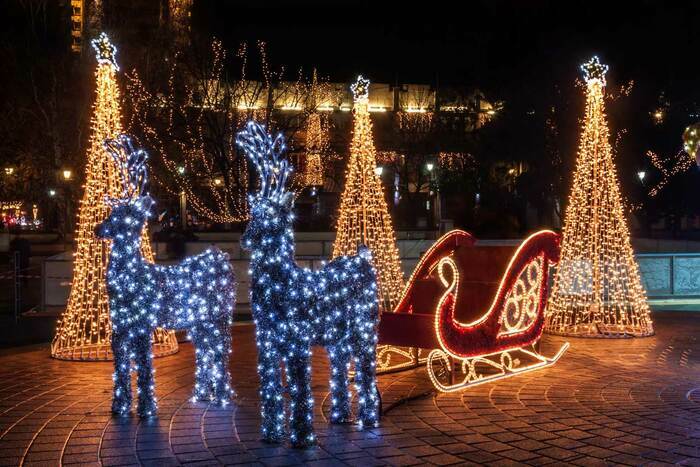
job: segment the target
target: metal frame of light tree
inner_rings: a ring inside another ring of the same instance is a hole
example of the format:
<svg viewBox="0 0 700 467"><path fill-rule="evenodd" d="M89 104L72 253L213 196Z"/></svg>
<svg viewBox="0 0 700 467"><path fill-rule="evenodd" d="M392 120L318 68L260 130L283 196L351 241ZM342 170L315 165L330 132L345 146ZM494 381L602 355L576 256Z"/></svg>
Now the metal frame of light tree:
<svg viewBox="0 0 700 467"><path fill-rule="evenodd" d="M369 81L360 76L351 88L354 97L353 120L353 131L344 189L341 198L336 237L334 244L332 258L355 253L359 244L364 244L372 250L373 264L377 271L379 301L382 312L392 312L400 297L404 284L399 253L389 212L380 178L375 172L376 164L376 150L374 146L370 116L368 107ZM416 357L413 351L389 346L383 346L378 349L378 371L385 371L413 364ZM397 356L399 363L392 362L392 356Z"/></svg>
<svg viewBox="0 0 700 467"><path fill-rule="evenodd" d="M629 232L623 210L623 204L606 121L604 95L606 66L600 63L596 56L582 66L587 86L586 111L573 185L566 212L560 261L548 307L547 329L549 333L586 337L620 337L647 336L653 334L650 312L631 245Z"/></svg>
<svg viewBox="0 0 700 467"><path fill-rule="evenodd" d="M116 49L103 32L92 44L96 52L98 64L96 72L96 97L92 121L92 130L86 163L85 192L80 206L75 237L77 245L73 267L73 278L67 306L57 325L57 330L51 345L51 354L54 358L69 360L107 360L112 358L111 345L111 325L105 275L110 244L95 238L95 228L109 213L110 208L105 202L105 197L117 197L121 188L120 174L113 160L103 150L104 139L114 137L121 132L120 95L115 73L119 70L115 57ZM154 356L162 356L177 352L178 347L174 332L158 329L154 334ZM142 255L153 263L153 256L146 228L143 230Z"/></svg>

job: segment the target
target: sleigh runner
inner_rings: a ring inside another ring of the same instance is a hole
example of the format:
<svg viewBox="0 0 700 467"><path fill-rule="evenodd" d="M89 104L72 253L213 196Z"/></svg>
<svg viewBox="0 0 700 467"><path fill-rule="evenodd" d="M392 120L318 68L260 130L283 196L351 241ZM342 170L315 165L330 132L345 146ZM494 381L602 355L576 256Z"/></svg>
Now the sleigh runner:
<svg viewBox="0 0 700 467"><path fill-rule="evenodd" d="M559 261L559 235L550 231L540 231L530 236L513 252L502 247L476 247L474 237L465 231L455 230L443 236L426 253L415 269L394 312L382 314L379 332L379 343L407 359L395 365L399 368L425 363L432 382L438 390L448 392L550 366L560 358L569 346L566 342L551 358L541 354L537 348L544 328L550 268ZM426 357L423 349L430 349Z"/></svg>

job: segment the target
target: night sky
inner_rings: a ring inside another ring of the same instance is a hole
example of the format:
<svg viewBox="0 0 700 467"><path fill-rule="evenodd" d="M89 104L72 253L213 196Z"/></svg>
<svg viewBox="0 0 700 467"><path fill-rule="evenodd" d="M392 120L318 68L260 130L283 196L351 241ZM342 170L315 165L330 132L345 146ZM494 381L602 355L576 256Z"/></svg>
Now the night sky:
<svg viewBox="0 0 700 467"><path fill-rule="evenodd" d="M426 6L398 3L392 6L375 2L342 2L331 8L322 6L322 2L293 2L294 6L272 8L225 1L195 2L194 19L196 31L221 38L231 47L243 40L265 39L268 43L271 60L286 64L290 69L316 67L332 80L349 81L360 72L377 82L429 83L473 85L508 99L526 93L535 96L551 88L552 83L570 82L579 75L578 64L596 53L612 68L607 79L610 85L634 79L648 90L665 89L670 99L699 101L700 2L630 2L506 1L441 3L426 1ZM461 10L456 4L468 5Z"/></svg>

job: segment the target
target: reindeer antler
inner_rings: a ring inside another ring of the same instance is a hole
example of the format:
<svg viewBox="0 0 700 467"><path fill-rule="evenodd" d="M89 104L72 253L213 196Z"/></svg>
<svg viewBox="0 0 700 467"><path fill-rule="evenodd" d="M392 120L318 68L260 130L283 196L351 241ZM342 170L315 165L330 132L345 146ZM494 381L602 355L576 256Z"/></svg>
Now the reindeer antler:
<svg viewBox="0 0 700 467"><path fill-rule="evenodd" d="M120 134L114 139L106 139L103 145L106 151L111 155L115 162L122 182L122 200L134 199L144 194L147 183L147 167L146 162L148 158L148 154L143 149L135 147L130 136L124 134Z"/></svg>
<svg viewBox="0 0 700 467"><path fill-rule="evenodd" d="M285 191L286 180L292 171L287 160L282 157L282 153L286 148L283 135L279 134L273 139L270 134L266 131L265 127L252 120L247 123L246 128L237 134L236 142L253 162L261 178L261 185L259 196L279 202L285 201L291 193Z"/></svg>

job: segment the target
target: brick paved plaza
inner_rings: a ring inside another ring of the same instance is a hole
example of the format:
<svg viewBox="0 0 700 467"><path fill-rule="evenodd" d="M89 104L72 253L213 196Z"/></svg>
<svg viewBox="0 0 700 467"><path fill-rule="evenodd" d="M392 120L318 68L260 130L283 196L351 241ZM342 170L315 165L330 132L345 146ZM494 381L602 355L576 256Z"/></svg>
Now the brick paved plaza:
<svg viewBox="0 0 700 467"><path fill-rule="evenodd" d="M302 451L258 441L257 379L252 325L234 328L233 380L237 394L233 404L224 410L189 401L194 369L192 345L184 344L177 355L156 360L157 391L160 405L159 418L148 420L133 417L114 418L110 415L111 363L62 362L50 358L47 346L5 351L0 356L0 465L219 465L240 464L263 465L401 465L494 464L652 465L675 464L700 465L700 347L694 334L700 329L700 314L667 312L655 315L657 332L655 337L635 340L570 340L572 347L555 367L456 393L435 395L424 368L380 377L385 413L380 428L362 432L349 425L329 426L326 421L328 406L325 356L317 351L314 360L314 386L319 447ZM551 353L563 339L547 336L543 339L543 354Z"/></svg>

